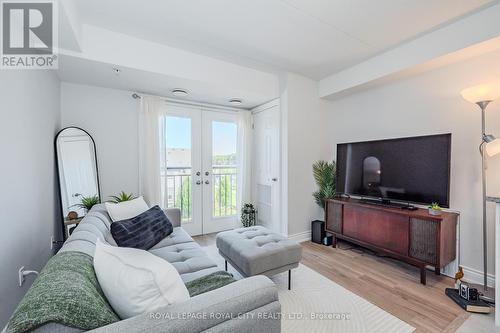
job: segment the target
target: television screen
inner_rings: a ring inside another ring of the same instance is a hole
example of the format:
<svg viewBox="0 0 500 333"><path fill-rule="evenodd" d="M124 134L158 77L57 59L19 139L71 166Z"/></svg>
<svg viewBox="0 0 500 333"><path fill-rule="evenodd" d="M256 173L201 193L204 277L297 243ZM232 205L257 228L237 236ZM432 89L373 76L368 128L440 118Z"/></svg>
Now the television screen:
<svg viewBox="0 0 500 333"><path fill-rule="evenodd" d="M337 170L336 181L338 193L386 200L426 204L437 202L443 207L449 207L450 166L451 134L436 135L341 144L337 144Z"/></svg>

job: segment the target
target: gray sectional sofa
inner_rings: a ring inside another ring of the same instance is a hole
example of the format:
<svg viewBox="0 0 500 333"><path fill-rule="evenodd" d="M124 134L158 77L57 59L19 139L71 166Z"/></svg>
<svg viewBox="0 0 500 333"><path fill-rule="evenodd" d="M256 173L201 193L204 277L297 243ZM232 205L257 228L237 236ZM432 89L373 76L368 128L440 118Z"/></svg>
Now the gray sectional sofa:
<svg viewBox="0 0 500 333"><path fill-rule="evenodd" d="M97 332L219 332L280 332L281 325L279 313L281 309L275 284L265 276L256 276L237 281L218 289L193 297L187 301L162 308L157 311L161 316L155 317L150 314L144 314L93 330ZM214 262L194 240L180 226L180 211L176 209L170 209L165 212L174 226L173 233L153 247L149 251L171 263L177 269L184 283L220 270ZM111 221L103 205L96 205L89 212L65 243L60 251L77 251L93 256L97 238L108 244L116 245L110 233L110 227ZM54 323L50 323L35 330L36 333L49 332L79 332L79 330Z"/></svg>

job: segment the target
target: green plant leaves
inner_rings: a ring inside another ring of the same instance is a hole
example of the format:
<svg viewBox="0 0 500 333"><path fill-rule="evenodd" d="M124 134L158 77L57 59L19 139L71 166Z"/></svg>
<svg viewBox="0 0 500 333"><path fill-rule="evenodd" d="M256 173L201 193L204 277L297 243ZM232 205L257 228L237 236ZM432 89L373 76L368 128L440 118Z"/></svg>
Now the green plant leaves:
<svg viewBox="0 0 500 333"><path fill-rule="evenodd" d="M435 210L442 210L442 209L438 203L437 202L433 202L428 208Z"/></svg>
<svg viewBox="0 0 500 333"><path fill-rule="evenodd" d="M314 200L320 207L325 208L325 199L330 199L334 197L336 192L335 176L336 170L336 165L335 161L330 162L324 161L318 161L313 164L313 176L316 183L319 188L319 190L313 193Z"/></svg>
<svg viewBox="0 0 500 333"><path fill-rule="evenodd" d="M87 196L89 197L82 196L79 204L72 205L71 207L78 207L86 210L87 211L88 211L95 205L101 202L98 196L96 195L93 196Z"/></svg>
<svg viewBox="0 0 500 333"><path fill-rule="evenodd" d="M110 201L110 202L117 203L128 201L132 200L136 198L132 193L128 194L123 191L122 191L117 195L109 197L113 199L111 200Z"/></svg>

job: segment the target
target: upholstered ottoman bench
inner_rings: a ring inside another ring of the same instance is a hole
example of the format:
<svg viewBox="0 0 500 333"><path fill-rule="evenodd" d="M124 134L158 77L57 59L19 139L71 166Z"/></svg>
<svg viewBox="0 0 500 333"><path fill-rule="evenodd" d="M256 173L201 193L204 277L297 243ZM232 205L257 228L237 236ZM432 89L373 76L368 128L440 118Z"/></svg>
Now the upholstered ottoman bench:
<svg viewBox="0 0 500 333"><path fill-rule="evenodd" d="M257 275L264 275L269 277L282 272L288 271L288 289L291 289L291 269L298 267L302 254L302 247L296 242L288 239L261 226L252 226L254 227L243 228L222 232L217 235L216 244L220 254L225 260L225 266L226 272L228 261L242 276L247 277Z"/></svg>

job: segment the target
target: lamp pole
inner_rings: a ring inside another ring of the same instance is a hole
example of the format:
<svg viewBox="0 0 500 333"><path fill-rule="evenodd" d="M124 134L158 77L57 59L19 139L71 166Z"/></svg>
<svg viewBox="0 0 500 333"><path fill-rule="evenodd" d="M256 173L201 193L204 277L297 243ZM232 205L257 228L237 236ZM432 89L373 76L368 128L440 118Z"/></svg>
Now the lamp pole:
<svg viewBox="0 0 500 333"><path fill-rule="evenodd" d="M482 186L482 212L483 244L483 283L484 293L482 299L489 302L494 302L494 297L489 296L488 290L487 277L488 258L487 247L487 227L486 204L486 158L485 145L488 143L485 125L486 108L491 101L483 101L475 103L481 108L482 124L482 135L480 149L481 156Z"/></svg>

